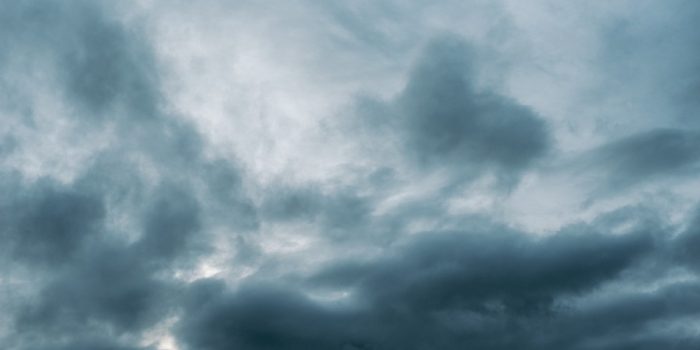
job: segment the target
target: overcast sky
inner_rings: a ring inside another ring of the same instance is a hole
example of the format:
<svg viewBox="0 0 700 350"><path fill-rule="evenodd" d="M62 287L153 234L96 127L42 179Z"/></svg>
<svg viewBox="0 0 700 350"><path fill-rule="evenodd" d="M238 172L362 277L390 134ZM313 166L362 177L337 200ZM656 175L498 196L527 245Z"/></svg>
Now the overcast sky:
<svg viewBox="0 0 700 350"><path fill-rule="evenodd" d="M700 2L677 0L558 1L554 0L352 0L140 0L112 1L0 0L0 348L11 350L310 350L573 349L700 349Z"/></svg>

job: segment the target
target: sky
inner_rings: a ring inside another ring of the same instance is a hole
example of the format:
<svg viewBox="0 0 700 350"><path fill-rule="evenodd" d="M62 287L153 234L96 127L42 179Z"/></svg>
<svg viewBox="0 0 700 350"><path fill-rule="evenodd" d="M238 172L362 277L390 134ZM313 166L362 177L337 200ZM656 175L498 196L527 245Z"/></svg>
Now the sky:
<svg viewBox="0 0 700 350"><path fill-rule="evenodd" d="M0 348L11 350L319 350L530 349L547 350L700 349L700 2L689 0L556 1L552 0L266 0L93 0L0 0Z"/></svg>

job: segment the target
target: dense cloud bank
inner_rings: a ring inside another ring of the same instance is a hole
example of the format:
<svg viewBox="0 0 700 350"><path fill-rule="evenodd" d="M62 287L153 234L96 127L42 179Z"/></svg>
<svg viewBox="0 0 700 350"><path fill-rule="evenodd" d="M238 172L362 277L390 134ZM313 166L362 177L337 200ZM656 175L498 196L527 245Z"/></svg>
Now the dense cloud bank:
<svg viewBox="0 0 700 350"><path fill-rule="evenodd" d="M342 300L314 300L300 293L297 286L252 280L229 292L220 280L202 280L193 285L179 330L184 340L195 349L274 349L279 348L398 349L459 348L464 346L489 349L626 348L668 346L686 350L698 346L699 341L692 329L670 333L657 327L681 327L700 311L700 289L696 281L684 281L658 287L650 291L628 290L597 294L602 289L621 280L633 280L651 266L666 274L681 256L675 247L695 233L686 231L679 240L667 241L654 236L655 229L639 227L628 233L611 237L598 231L609 227L572 227L548 238L530 238L504 227L487 225L482 232L433 232L420 234L398 243L379 258L360 261L342 261L325 267L299 284L305 288L344 291L351 294Z"/></svg>
<svg viewBox="0 0 700 350"><path fill-rule="evenodd" d="M435 4L390 1L330 2L250 2L72 1L26 0L0 4L0 281L0 348L13 350L426 349L700 349L700 182L700 131L697 127L697 40L693 34L699 7L689 2L647 3L633 10L622 5L553 5L548 0L485 2L442 1ZM555 38L557 46L580 45L576 55L564 55L547 42L556 30L578 30L571 38ZM569 27L562 22L580 16L588 21ZM492 24L477 20L483 16L499 19Z"/></svg>

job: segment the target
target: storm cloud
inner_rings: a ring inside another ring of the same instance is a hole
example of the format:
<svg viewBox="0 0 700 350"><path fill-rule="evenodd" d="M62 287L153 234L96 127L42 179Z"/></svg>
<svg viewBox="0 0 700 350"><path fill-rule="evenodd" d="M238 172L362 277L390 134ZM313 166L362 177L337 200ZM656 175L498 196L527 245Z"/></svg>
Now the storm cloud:
<svg viewBox="0 0 700 350"><path fill-rule="evenodd" d="M694 98L700 78L695 20L699 7L686 1L555 4L550 0L405 2L389 0L353 2L275 1L72 1L26 0L0 4L0 349L16 350L433 349L697 349L700 345L700 202L700 132Z"/></svg>

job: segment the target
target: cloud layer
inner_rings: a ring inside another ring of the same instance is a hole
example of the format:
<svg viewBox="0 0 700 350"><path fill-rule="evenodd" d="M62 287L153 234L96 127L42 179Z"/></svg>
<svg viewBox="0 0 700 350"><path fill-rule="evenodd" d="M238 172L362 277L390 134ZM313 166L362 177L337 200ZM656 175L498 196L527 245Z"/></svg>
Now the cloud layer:
<svg viewBox="0 0 700 350"><path fill-rule="evenodd" d="M0 4L0 278L0 348L13 350L428 349L697 349L700 345L700 209L698 105L693 98L700 80L694 31L698 6L683 1L603 4L559 4L548 0L404 2L397 1L321 2L129 1L125 2L28 0Z"/></svg>

